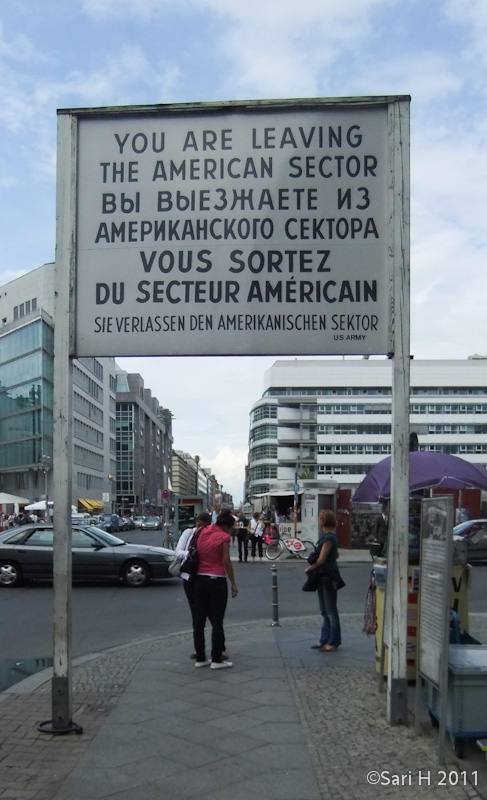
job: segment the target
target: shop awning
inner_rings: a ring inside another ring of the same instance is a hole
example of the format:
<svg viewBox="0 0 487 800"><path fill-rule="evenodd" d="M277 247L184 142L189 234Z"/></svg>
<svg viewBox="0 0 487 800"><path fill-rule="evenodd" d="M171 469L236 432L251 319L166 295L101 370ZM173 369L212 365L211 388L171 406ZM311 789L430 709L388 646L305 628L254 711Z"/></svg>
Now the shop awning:
<svg viewBox="0 0 487 800"><path fill-rule="evenodd" d="M86 499L82 499L78 498L78 506L80 506L84 509L89 512L95 512L104 510L104 505L100 501L96 500Z"/></svg>

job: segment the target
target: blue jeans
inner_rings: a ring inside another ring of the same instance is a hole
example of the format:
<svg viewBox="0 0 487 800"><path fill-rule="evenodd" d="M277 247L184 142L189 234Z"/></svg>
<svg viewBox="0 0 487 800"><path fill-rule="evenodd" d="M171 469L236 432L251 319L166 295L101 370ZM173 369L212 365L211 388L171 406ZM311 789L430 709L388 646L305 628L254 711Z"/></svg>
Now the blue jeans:
<svg viewBox="0 0 487 800"><path fill-rule="evenodd" d="M341 644L341 634L340 623L337 608L337 590L333 589L330 583L319 580L317 593L318 597L320 610L323 620L320 637L321 644L328 644L337 647Z"/></svg>

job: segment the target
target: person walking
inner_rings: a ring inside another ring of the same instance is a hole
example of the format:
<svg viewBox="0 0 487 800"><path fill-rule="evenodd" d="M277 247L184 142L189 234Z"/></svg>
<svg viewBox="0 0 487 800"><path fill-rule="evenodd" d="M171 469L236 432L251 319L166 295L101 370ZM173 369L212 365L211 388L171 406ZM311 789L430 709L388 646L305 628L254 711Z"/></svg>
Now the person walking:
<svg viewBox="0 0 487 800"><path fill-rule="evenodd" d="M190 542L194 534L203 528L211 524L211 515L207 512L201 512L195 520L195 527L184 530L179 539L176 545L175 556L183 556L187 558ZM193 638L194 639L195 616L196 608L195 592L196 576L183 571L179 574L183 581L183 586L184 590L192 616ZM196 651L190 657L196 659Z"/></svg>
<svg viewBox="0 0 487 800"><path fill-rule="evenodd" d="M249 537L251 545L251 551L252 561L255 562L256 548L261 562L263 559L263 547L264 525L261 519L261 516L259 512L255 512L252 519L251 519L248 527Z"/></svg>
<svg viewBox="0 0 487 800"><path fill-rule="evenodd" d="M232 663L224 658L225 641L223 621L228 599L228 589L227 576L230 581L232 598L236 597L238 592L234 575L233 567L230 557L230 532L236 523L233 514L227 509L223 509L218 515L216 523L202 529L199 534L197 543L198 561L195 589L195 610L194 639L196 651L196 668L211 665L211 670L232 667ZM211 645L211 662L206 659L205 638L205 626L208 618L212 627Z"/></svg>
<svg viewBox="0 0 487 800"><path fill-rule="evenodd" d="M324 652L335 652L341 644L341 629L337 606L337 592L340 585L344 585L341 579L337 564L338 552L338 543L336 535L336 518L334 512L330 510L321 510L319 516L319 522L322 534L315 548L315 552L318 556L315 562L307 567L304 572L309 575L318 569L318 583L317 590L320 612L323 619L319 642L311 647Z"/></svg>

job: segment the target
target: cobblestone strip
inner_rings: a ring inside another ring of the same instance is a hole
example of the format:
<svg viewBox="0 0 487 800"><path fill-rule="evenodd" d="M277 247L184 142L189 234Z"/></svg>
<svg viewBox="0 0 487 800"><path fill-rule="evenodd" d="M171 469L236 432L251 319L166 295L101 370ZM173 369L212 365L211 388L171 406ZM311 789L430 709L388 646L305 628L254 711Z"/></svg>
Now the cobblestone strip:
<svg viewBox="0 0 487 800"><path fill-rule="evenodd" d="M57 791L93 740L107 716L116 705L140 659L152 652L169 649L177 645L185 634L179 634L122 648L103 654L73 669L72 719L83 728L83 734L56 735L38 732L37 722L51 718L51 682L47 681L30 694L13 694L3 698L0 708L2 723L0 731L0 800L52 800Z"/></svg>
<svg viewBox="0 0 487 800"><path fill-rule="evenodd" d="M421 797L427 793L428 797L461 800L468 798L482 798L481 794L471 785L438 785L442 780L437 763L437 739L426 729L421 736L415 736L414 727L390 726L386 717L386 695L377 693L377 678L372 674L365 674L363 670L341 669L329 664L328 668L304 668L288 670L288 675L308 743L323 798L341 800L359 797L363 800L387 800L393 797ZM388 771L389 785L368 783L368 776L372 771L379 772ZM449 764L446 770L459 771L455 765ZM405 782L400 786L391 783L397 780Z"/></svg>

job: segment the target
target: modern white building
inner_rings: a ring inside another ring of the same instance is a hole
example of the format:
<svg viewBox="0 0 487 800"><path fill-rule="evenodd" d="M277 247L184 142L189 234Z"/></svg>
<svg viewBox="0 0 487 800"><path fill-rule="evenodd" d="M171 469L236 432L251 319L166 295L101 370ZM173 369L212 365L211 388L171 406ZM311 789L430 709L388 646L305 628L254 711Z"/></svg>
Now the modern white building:
<svg viewBox="0 0 487 800"><path fill-rule="evenodd" d="M356 488L373 465L391 453L392 361L385 359L329 359L319 360L278 360L265 374L265 394L253 405L250 415L248 493L251 498L275 488L276 483L294 481L296 474L323 481L334 479L343 488ZM487 466L487 358L474 356L464 360L411 360L410 422L413 445L422 450L437 450L457 455L479 465Z"/></svg>

